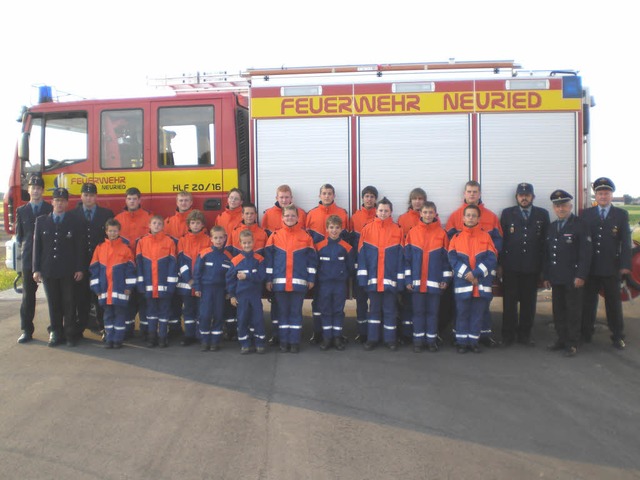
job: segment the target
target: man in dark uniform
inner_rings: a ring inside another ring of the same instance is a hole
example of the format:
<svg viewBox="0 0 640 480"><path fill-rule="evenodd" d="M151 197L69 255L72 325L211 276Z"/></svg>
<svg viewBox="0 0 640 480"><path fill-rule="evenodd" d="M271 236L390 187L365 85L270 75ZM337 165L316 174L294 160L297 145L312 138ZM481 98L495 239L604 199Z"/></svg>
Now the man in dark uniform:
<svg viewBox="0 0 640 480"><path fill-rule="evenodd" d="M30 202L17 209L16 230L16 240L20 244L21 254L21 269L23 282L22 291L22 301L20 309L22 335L18 338L18 343L26 343L32 340L36 302L36 293L39 285L33 280L32 260L34 228L37 216L48 215L52 210L51 204L43 201L44 181L40 175L31 175L28 184L28 192L30 196Z"/></svg>
<svg viewBox="0 0 640 480"><path fill-rule="evenodd" d="M541 276L544 245L550 220L547 210L532 205L535 197L533 186L528 183L520 183L517 187L515 197L518 205L503 209L500 220L503 233L503 248L499 256L499 270L501 274L503 290L503 309L502 340L503 346L509 346L515 341L522 344L532 346L536 345L531 336L536 309L537 297L537 286Z"/></svg>
<svg viewBox="0 0 640 480"><path fill-rule="evenodd" d="M603 289L607 322L611 333L612 346L620 350L625 349L624 330L620 284L622 276L631 272L631 242L628 211L612 206L613 193L616 185L604 176L594 181L592 186L595 193L596 206L586 209L580 217L588 225L593 243L591 267L585 287L583 314L581 332L583 341L590 342L593 334L598 305L599 290Z"/></svg>
<svg viewBox="0 0 640 480"><path fill-rule="evenodd" d="M579 341L585 281L588 275L591 258L591 242L587 225L572 213L572 196L564 190L555 190L550 197L557 220L550 224L546 239L543 272L544 284L546 288L552 287L552 308L555 327L558 339L547 347L550 351L564 350L567 357L576 356Z"/></svg>
<svg viewBox="0 0 640 480"><path fill-rule="evenodd" d="M95 248L105 240L105 222L111 218L115 218L112 210L97 205L97 186L93 183L84 183L81 188L81 201L73 211L69 212L83 228L84 234L86 256L83 263L83 279L75 284L76 290L76 299L77 319L80 336L88 326L93 330L102 330L101 320L102 316L95 294L89 288L89 267ZM94 304L95 316L90 324L91 304Z"/></svg>
<svg viewBox="0 0 640 480"><path fill-rule="evenodd" d="M78 331L75 319L75 304L74 293L75 283L83 278L83 264L85 256L85 244L82 234L82 228L74 217L66 213L68 202L68 191L63 188L56 188L53 193L53 212L49 215L37 218L35 228L33 258L33 278L35 282L43 282L48 303L50 322L49 333L50 331L49 346L53 347L61 343L65 337L68 346L76 346L78 339Z"/></svg>

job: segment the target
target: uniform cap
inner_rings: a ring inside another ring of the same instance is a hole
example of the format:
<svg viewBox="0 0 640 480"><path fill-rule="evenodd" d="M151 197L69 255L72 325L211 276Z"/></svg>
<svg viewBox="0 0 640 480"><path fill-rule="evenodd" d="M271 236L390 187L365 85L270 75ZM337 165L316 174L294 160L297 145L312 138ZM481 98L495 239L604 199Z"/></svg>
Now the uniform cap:
<svg viewBox="0 0 640 480"><path fill-rule="evenodd" d="M523 182L523 183L518 184L516 192L516 194L529 194L534 195L534 189L532 184Z"/></svg>
<svg viewBox="0 0 640 480"><path fill-rule="evenodd" d="M69 194L67 189L65 188L55 188L53 192L53 199L60 198L67 200L69 199Z"/></svg>
<svg viewBox="0 0 640 480"><path fill-rule="evenodd" d="M97 194L97 188L95 184L93 183L83 183L82 187L81 188L81 193L96 194Z"/></svg>
<svg viewBox="0 0 640 480"><path fill-rule="evenodd" d="M378 191L376 187L372 186L369 185L369 186L364 187L361 194L362 198L365 194L373 194L377 199L378 197Z"/></svg>
<svg viewBox="0 0 640 480"><path fill-rule="evenodd" d="M553 192L552 192L550 196L550 200L555 204L560 204L568 202L573 199L573 196L571 195L567 192L561 189L558 189Z"/></svg>
<svg viewBox="0 0 640 480"><path fill-rule="evenodd" d="M44 188L44 181L40 175L33 175L29 178L28 185L30 185L39 186Z"/></svg>
<svg viewBox="0 0 640 480"><path fill-rule="evenodd" d="M615 186L613 182L608 178L604 177L600 177L594 181L592 186L594 191L596 192L599 190L608 190L615 191Z"/></svg>

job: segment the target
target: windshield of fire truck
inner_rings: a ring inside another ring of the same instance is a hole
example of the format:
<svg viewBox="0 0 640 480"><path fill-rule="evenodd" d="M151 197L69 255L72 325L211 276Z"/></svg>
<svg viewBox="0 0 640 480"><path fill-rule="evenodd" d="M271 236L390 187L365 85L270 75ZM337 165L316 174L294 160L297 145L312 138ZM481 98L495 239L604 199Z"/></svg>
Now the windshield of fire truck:
<svg viewBox="0 0 640 480"><path fill-rule="evenodd" d="M88 140L87 135L87 116L85 112L76 112L60 115L32 118L29 139L29 159L24 168L24 173L54 170L64 166L80 162L86 161Z"/></svg>

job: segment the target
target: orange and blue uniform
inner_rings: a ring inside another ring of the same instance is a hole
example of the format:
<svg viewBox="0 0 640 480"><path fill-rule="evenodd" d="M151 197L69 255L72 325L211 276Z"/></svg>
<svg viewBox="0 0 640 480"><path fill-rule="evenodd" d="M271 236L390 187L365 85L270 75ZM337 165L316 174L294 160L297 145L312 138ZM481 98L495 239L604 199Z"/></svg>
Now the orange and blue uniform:
<svg viewBox="0 0 640 480"><path fill-rule="evenodd" d="M436 220L429 224L421 222L411 229L406 237L404 250L405 266L405 285L412 285L411 297L413 318L413 342L415 346L435 345L437 338L438 316L441 294L440 283L451 283L452 274L448 259L448 250L449 240L440 222Z"/></svg>
<svg viewBox="0 0 640 480"><path fill-rule="evenodd" d="M122 344L125 335L129 296L128 292L134 291L136 284L136 269L133 254L128 244L121 237L114 240L107 239L95 248L89 269L90 277L90 288L97 295L98 300L104 311L103 317L105 330L106 342L117 345Z"/></svg>
<svg viewBox="0 0 640 480"><path fill-rule="evenodd" d="M234 209L230 209L228 205L223 212L216 217L215 224L217 226L221 226L224 228L227 235L227 243L229 243L233 231L238 224L242 222L242 206L237 207Z"/></svg>
<svg viewBox="0 0 640 480"><path fill-rule="evenodd" d="M198 313L199 298L194 295L195 291L191 285L193 278L193 273L198 253L204 249L211 245L211 240L204 229L197 233L193 233L189 231L178 240L177 251L177 259L179 276L179 280L176 286L176 291L182 298L182 313L184 321L185 338L190 339L195 339L196 335L196 324Z"/></svg>
<svg viewBox="0 0 640 480"><path fill-rule="evenodd" d="M323 337L325 341L341 337L345 316L344 311L347 295L348 280L353 276L355 261L355 249L342 239L335 240L328 238L315 245L318 253L317 286L317 304L321 318L323 333Z"/></svg>
<svg viewBox="0 0 640 480"><path fill-rule="evenodd" d="M263 214L261 226L266 232L269 237L274 232L284 226L282 219L282 208L277 201L274 206L264 211ZM297 207L298 217L298 224L305 226L307 214L303 209Z"/></svg>
<svg viewBox="0 0 640 480"><path fill-rule="evenodd" d="M367 291L370 303L368 319L367 337L367 343L373 344L378 342L380 335L380 326L384 327L383 341L388 344L396 344L396 294L403 288L404 280L403 251L403 236L402 229L389 218L382 220L378 218L364 227L361 233L359 245L357 274L359 285Z"/></svg>
<svg viewBox="0 0 640 480"><path fill-rule="evenodd" d="M337 215L342 221L343 229L340 235L343 240L348 240L349 234L348 235L349 219L346 210L337 206L334 202L327 206L323 205L320 201L320 204L308 212L306 222L306 229L313 240L315 245L327 237L326 224L327 218L332 215ZM312 308L314 336L318 340L322 334L322 325L319 310L317 306L317 291L316 289L312 303Z"/></svg>
<svg viewBox="0 0 640 480"><path fill-rule="evenodd" d="M252 225L247 226L243 221L234 228L234 229L226 247L229 252L234 256L238 255L242 251L242 247L240 243L240 233L245 230L249 230L253 235L254 245L253 250L260 255L264 255L264 248L265 248L268 236L265 230L258 225L257 223Z"/></svg>
<svg viewBox="0 0 640 480"><path fill-rule="evenodd" d="M490 210L486 208L481 201L478 205L481 215L479 221L479 225L480 229L489 234L498 253L502 250L503 238L502 228L498 217ZM469 205L465 203L461 207L451 214L446 225L446 230L450 240L457 232L462 232L464 226L463 217L464 209ZM487 303L487 309L483 317L481 332L483 338L489 338L492 332L492 325L490 312Z"/></svg>
<svg viewBox="0 0 640 480"><path fill-rule="evenodd" d="M310 283L314 283L317 269L317 256L312 239L301 227L299 223L291 227L285 225L270 236L265 250L267 282L272 284L272 289L276 297L280 311L279 338L282 349L286 349L288 345L299 345L300 341L302 325L302 305Z"/></svg>
<svg viewBox="0 0 640 480"><path fill-rule="evenodd" d="M462 230L450 240L448 257L453 271L453 284L456 309L456 341L459 346L476 346L480 337L484 316L492 297L492 285L497 265L497 251L489 234L484 231L478 225L471 228L463 226ZM471 283L464 278L471 271L477 283Z"/></svg>
<svg viewBox="0 0 640 480"><path fill-rule="evenodd" d="M140 238L138 242L136 259L138 276L137 280L139 292L143 294L146 300L146 311L149 340L154 344L157 335L166 346L166 341L170 311L171 299L175 290L178 278L176 251L176 244L173 238L161 232Z"/></svg>
<svg viewBox="0 0 640 480"><path fill-rule="evenodd" d="M266 338L263 314L262 301L262 290L266 275L266 270L263 256L253 252L243 251L231 259L232 265L226 276L227 290L231 298L235 297L238 303L237 309L238 313L238 339L242 348L249 348L253 342L256 348L264 347ZM238 280L237 275L240 271L246 274L245 280Z"/></svg>
<svg viewBox="0 0 640 480"><path fill-rule="evenodd" d="M215 346L220 343L223 332L226 285L226 274L231 267L231 254L223 248L218 248L210 244L209 248L204 249L197 255L193 275L193 289L201 294L198 317L201 342L202 346Z"/></svg>
<svg viewBox="0 0 640 480"><path fill-rule="evenodd" d="M163 230L166 234L178 239L185 235L188 231L187 217L191 211L191 208L189 211L183 212L176 211L174 215L165 219L164 228Z"/></svg>
<svg viewBox="0 0 640 480"><path fill-rule="evenodd" d="M150 212L142 208L130 211L125 208L125 210L116 215L115 219L121 224L120 237L127 241L135 259L136 253L136 246L139 239L149 233L149 223L152 216ZM144 296L135 289L130 296L129 305L129 311L126 324L126 328L127 334L132 335L135 327L135 318L137 313L139 313L140 329L142 333L146 334L147 323L146 318L146 306Z"/></svg>
<svg viewBox="0 0 640 480"><path fill-rule="evenodd" d="M410 209L398 218L398 224L402 229L405 237L413 227L417 225L421 222L421 218L420 211L412 209Z"/></svg>

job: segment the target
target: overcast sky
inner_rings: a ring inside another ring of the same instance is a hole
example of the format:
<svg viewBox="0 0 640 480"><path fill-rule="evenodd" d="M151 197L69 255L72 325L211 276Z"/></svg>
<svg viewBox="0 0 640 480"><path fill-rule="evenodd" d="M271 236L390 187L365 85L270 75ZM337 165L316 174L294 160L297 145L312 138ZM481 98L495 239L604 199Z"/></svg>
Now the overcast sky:
<svg viewBox="0 0 640 480"><path fill-rule="evenodd" d="M18 129L17 118L21 105L36 102L34 84L48 84L57 90L88 98L148 95L147 77L202 71L238 71L253 67L263 67L447 61L450 57L459 60L514 60L525 68L535 70L569 69L579 71L597 104L591 113L592 179L607 175L617 184L616 195L640 196L640 169L636 144L640 122L634 108L640 69L636 55L640 40L637 15L630 11L632 3L615 0L596 2L547 0L522 2L496 0L444 2L413 1L373 2L324 0L320 2L266 1L225 2L192 0L185 2L118 0L104 1L13 2L0 18L0 34L3 71L0 93L0 190L6 190Z"/></svg>

